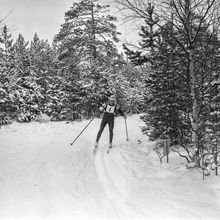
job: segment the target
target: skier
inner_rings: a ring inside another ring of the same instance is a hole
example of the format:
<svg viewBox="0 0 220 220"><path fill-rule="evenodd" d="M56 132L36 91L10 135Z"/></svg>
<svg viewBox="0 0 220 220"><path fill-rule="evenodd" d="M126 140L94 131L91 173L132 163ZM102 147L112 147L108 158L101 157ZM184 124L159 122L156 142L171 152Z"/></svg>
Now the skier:
<svg viewBox="0 0 220 220"><path fill-rule="evenodd" d="M126 118L125 114L124 113L121 108L117 105L116 101L116 97L113 95L112 94L109 98L108 102L101 107L99 108L100 112L104 112L99 131L97 135L94 152L95 154L98 148L98 143L102 133L107 123L109 126L109 147L107 153L109 153L109 151L112 147L113 132L114 124L114 116L116 111L121 115L125 117Z"/></svg>

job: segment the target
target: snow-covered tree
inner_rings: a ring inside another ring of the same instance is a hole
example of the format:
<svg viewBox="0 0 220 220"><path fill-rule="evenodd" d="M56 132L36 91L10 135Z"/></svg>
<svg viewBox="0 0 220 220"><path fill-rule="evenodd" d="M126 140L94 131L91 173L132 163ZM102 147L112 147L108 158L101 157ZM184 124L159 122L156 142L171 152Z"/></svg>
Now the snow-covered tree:
<svg viewBox="0 0 220 220"><path fill-rule="evenodd" d="M14 74L14 57L13 42L11 34L9 32L8 27L4 24L0 37L0 45L1 43L0 52L0 104L0 124L2 124L9 123L13 117L16 110L16 106L14 104L14 98L11 94L11 90L12 92L14 90L16 86L16 82Z"/></svg>
<svg viewBox="0 0 220 220"><path fill-rule="evenodd" d="M130 9L131 13L127 17L134 16L144 19L148 24L148 29L142 28L142 36L144 41L142 45L148 45L148 50L143 55L143 49L136 52L127 51L130 58L134 64L139 65L147 62L150 63L152 72L150 75L150 85L149 89L150 93L149 99L153 108L148 117L145 118L146 123L152 124L152 114L158 111L158 118L153 122L160 122L165 112L164 108L160 109L159 106L172 110L170 115L165 126L157 123L152 126L158 134L157 136L164 131L169 132L168 122L172 122L180 129L175 130L176 135L183 145L187 144L189 148L193 143L192 154L199 156L206 147L205 140L207 140L205 131L207 127L205 123L209 123L208 118L212 116L213 109L209 106L213 106L218 93L216 84L216 79L219 75L219 69L218 65L219 61L219 41L218 36L219 21L216 15L218 7L216 7L218 3L216 0L208 1L200 1L188 0L180 1L176 0L159 2L164 7L157 7L155 13L149 13L149 4L143 1L138 4L136 0L119 0L125 9ZM156 27L154 32L152 25L153 15L161 20L154 23ZM156 39L157 29L162 33ZM159 42L157 50L155 54L155 45ZM160 98L155 100L157 92ZM172 99L173 107L170 101ZM166 105L162 105L165 101ZM155 42L153 45L152 40Z"/></svg>
<svg viewBox="0 0 220 220"><path fill-rule="evenodd" d="M38 103L41 98L44 98L42 97L40 84L39 86L36 81L36 77L35 73L31 70L30 55L30 51L28 45L28 41L27 43L21 33L19 35L16 41L13 46L14 48L15 58L14 56L15 62L15 73L17 86L16 89L13 94L16 97L18 109L18 113L17 117L19 121L26 122L36 119L37 114L39 113L39 107Z"/></svg>
<svg viewBox="0 0 220 220"><path fill-rule="evenodd" d="M117 36L118 33L114 24L116 20L115 16L107 15L109 6L99 4L98 1L87 0L83 0L77 3L73 3L72 7L65 13L65 22L61 27L60 31L55 38L55 41L57 45L59 54L59 59L62 63L62 68L66 75L69 75L73 83L72 87L78 86L82 87L86 94L83 99L86 101L83 106L88 115L97 110L97 104L101 102L101 91L106 88L108 79L106 81L105 75L106 75L113 70L109 67L115 60L120 59L115 44L118 40Z"/></svg>
<svg viewBox="0 0 220 220"><path fill-rule="evenodd" d="M36 82L40 87L40 91L43 96L39 101L39 110L42 112L49 114L50 112L51 102L53 98L58 99L58 93L56 98L56 94L57 88L55 89L56 85L56 83L61 80L56 79L58 78L58 68L56 64L56 49L51 47L47 40L41 40L37 34L36 32L33 39L30 43L30 67L31 71L35 77L36 81ZM54 109L52 110L56 111L55 107L57 104L55 101L54 105ZM55 91L51 92L54 88L55 90ZM58 85L60 84L59 82ZM53 94L52 96L50 95Z"/></svg>

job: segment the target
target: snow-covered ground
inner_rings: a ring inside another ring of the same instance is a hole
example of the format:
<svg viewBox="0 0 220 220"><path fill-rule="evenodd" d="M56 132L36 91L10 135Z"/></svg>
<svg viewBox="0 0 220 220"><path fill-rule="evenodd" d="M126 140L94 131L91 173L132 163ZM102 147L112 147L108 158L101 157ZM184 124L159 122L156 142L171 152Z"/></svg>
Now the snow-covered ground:
<svg viewBox="0 0 220 220"><path fill-rule="evenodd" d="M95 157L92 152L95 139L100 123L100 119L96 118L72 147L70 143L89 121L69 123L61 122L35 123L23 124L16 123L0 128L0 219L112 219L158 219L167 220L182 219L203 220L220 219L220 176L209 176L203 182L201 173L197 170L186 170L184 163L177 155L170 155L170 163L160 164L159 159L153 149L154 143L148 141L147 137L141 134L140 128L143 124L138 114L127 118L130 141L126 142L126 137L124 119L120 117L116 118L114 133L114 147L108 156L106 152L108 139L108 128L106 127L100 141L100 149Z"/></svg>

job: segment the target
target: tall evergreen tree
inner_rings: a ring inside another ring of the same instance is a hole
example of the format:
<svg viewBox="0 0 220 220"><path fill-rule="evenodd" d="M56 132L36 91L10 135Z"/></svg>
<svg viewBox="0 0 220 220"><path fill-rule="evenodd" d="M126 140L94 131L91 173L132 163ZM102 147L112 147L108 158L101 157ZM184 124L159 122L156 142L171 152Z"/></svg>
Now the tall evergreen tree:
<svg viewBox="0 0 220 220"><path fill-rule="evenodd" d="M161 41L158 56L152 56L153 52L148 56L143 55L143 50L136 53L129 52L130 58L137 64L141 64L153 60L151 67L152 71L156 74L154 79L150 81L151 89L150 95L160 91L158 81L164 78L162 85L163 95L165 90L165 85L172 85L168 91L174 91L173 95L176 99L173 103L178 106L173 108L174 112L178 110L179 112L174 122L182 121L182 125L186 125L186 131L182 137L186 138L187 142L193 144L192 151L194 155L200 155L206 146L204 139L206 127L205 122L210 115L210 107L214 99L210 98L210 95L217 94L216 87L211 87L216 80L218 73L218 67L219 40L213 27L216 27L217 20L215 14L216 7L215 6L216 0L208 1L205 5L203 0L199 2L189 0L179 1L174 0L170 1L165 1L161 4L167 9L163 11L157 10L156 15L160 14L160 21L156 25L161 32ZM132 0L125 1L121 0L122 4L135 12L139 16L146 19L146 21L151 20L151 15L138 6L133 8L134 4ZM158 126L157 131L164 127L157 124L152 127ZM161 75L159 78L159 74L166 73L167 80ZM169 97L169 93L161 99L164 101ZM149 27L149 36L154 36ZM158 111L160 118L164 111ZM152 103L156 102L152 95ZM168 68L166 68L166 63L169 63ZM164 130L169 130L166 125ZM146 117L146 121L150 121ZM147 5L142 2L141 4ZM178 97L174 94L178 94Z"/></svg>
<svg viewBox="0 0 220 220"><path fill-rule="evenodd" d="M89 115L95 110L97 103L101 101L100 93L102 89L108 86L105 77L103 77L103 73L108 71L109 64L119 57L115 44L118 40L117 36L118 34L116 27L113 23L117 20L114 16L106 15L109 7L108 5L100 5L97 1L89 0L83 0L78 3L73 3L73 6L65 14L65 22L62 26L60 31L55 39L60 54L59 58L63 63L63 65L68 74L74 76L74 83L79 82L81 87L87 90L86 94L88 102L83 107L87 107L87 111Z"/></svg>
<svg viewBox="0 0 220 220"><path fill-rule="evenodd" d="M182 88L178 78L180 76L178 66L172 64L178 61L177 53L169 46L169 39L166 34L161 28L157 28L156 25L159 21L157 17L154 16L154 7L150 2L147 9L147 11L149 18L145 20L146 26L142 26L140 35L142 38L140 45L142 50L134 52L128 49L125 45L126 53L131 61L134 65L145 65L147 62L150 66L151 70L146 77L146 87L145 89L146 93L145 97L147 114L143 118L147 125L148 126L142 130L146 133L148 133L153 140L165 135L169 135L172 139L176 139L181 133L183 127L180 125L179 114L185 103L181 94ZM168 23L166 28L173 29Z"/></svg>
<svg viewBox="0 0 220 220"><path fill-rule="evenodd" d="M24 37L20 33L14 45L15 57L15 71L17 82L17 87L15 93L17 97L17 105L19 109L18 114L18 120L27 122L35 119L37 115L39 112L39 107L38 103L40 98L42 98L41 89L39 85L37 84L36 79L35 73L31 70L30 55L30 51L28 45L29 43L25 41Z"/></svg>
<svg viewBox="0 0 220 220"><path fill-rule="evenodd" d="M40 100L39 98L40 111L45 113L50 114L53 108L53 112L56 112L56 108L57 104L59 87L61 86L59 81L63 81L57 78L59 78L58 73L58 66L57 68L55 57L56 59L56 52L55 48L52 48L49 43L45 40L41 40L37 34L36 32L34 36L34 37L30 44L30 67L31 71L35 77L36 81L36 82L40 87L40 91L43 96ZM56 83L59 82L58 84Z"/></svg>
<svg viewBox="0 0 220 220"><path fill-rule="evenodd" d="M10 122L13 117L16 110L16 107L14 103L14 98L12 94L11 96L11 92L15 89L16 85L16 82L14 72L14 57L13 42L11 34L9 32L8 27L4 24L0 38L0 45L1 43L0 52L1 56L0 57L0 124L6 123Z"/></svg>

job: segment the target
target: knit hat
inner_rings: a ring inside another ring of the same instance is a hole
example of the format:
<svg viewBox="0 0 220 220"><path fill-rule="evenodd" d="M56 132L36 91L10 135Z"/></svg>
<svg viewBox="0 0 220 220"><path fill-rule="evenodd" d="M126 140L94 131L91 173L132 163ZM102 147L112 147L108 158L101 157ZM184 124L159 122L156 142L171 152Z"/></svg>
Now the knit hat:
<svg viewBox="0 0 220 220"><path fill-rule="evenodd" d="M115 95L111 95L109 98L109 101L115 101L116 99Z"/></svg>

